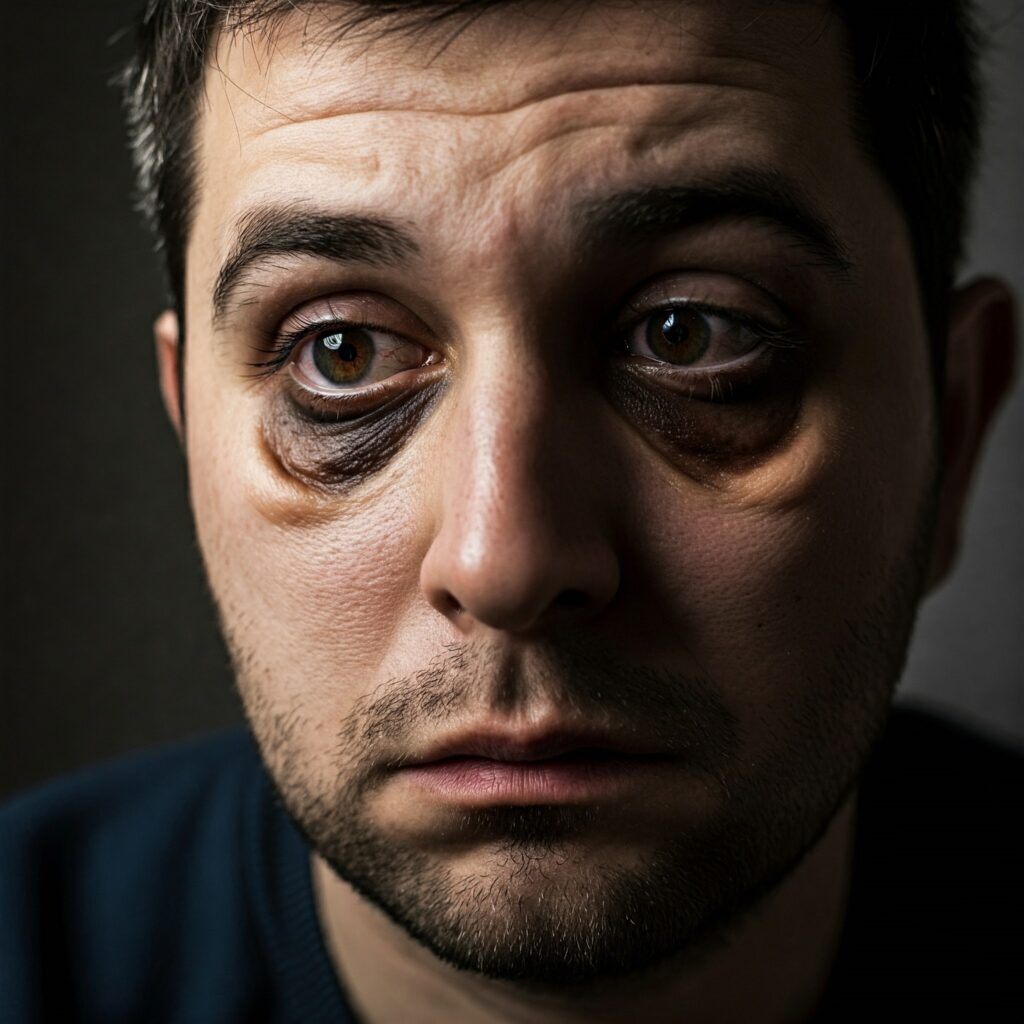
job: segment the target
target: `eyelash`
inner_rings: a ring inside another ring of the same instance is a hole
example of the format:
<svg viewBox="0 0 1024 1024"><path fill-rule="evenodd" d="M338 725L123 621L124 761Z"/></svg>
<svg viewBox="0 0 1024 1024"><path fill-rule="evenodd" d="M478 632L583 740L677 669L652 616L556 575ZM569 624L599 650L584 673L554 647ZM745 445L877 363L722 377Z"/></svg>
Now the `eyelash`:
<svg viewBox="0 0 1024 1024"><path fill-rule="evenodd" d="M267 359L247 364L258 372L252 375L256 379L271 377L285 365L298 344L317 333L331 329L356 327L391 334L395 333L384 326L370 322L310 317L306 318L300 315L296 317L296 326L287 332L281 333L274 331L267 332L258 350L268 355Z"/></svg>
<svg viewBox="0 0 1024 1024"><path fill-rule="evenodd" d="M749 331L761 342L771 347L781 349L796 349L806 344L806 336L791 325L777 327L736 310L722 307L710 302L693 300L681 300L673 302L667 302L642 312L637 308L637 317L615 331L613 338L613 347L625 347L630 333L646 319L684 306L702 315L716 317ZM393 334L386 326L370 322L299 316L296 319L296 326L284 333L268 330L258 350L268 355L267 359L252 362L247 365L257 371L251 377L259 379L272 377L285 365L298 345L318 332L344 327L356 327ZM713 383L718 375L708 374Z"/></svg>
<svg viewBox="0 0 1024 1024"><path fill-rule="evenodd" d="M640 324L651 317L684 307L705 316L715 317L749 331L761 342L775 348L793 349L806 345L808 338L790 323L785 326L778 327L734 309L723 307L707 301L686 299L666 302L644 311L637 309L637 317L616 331L614 338L615 342L624 344L630 333Z"/></svg>

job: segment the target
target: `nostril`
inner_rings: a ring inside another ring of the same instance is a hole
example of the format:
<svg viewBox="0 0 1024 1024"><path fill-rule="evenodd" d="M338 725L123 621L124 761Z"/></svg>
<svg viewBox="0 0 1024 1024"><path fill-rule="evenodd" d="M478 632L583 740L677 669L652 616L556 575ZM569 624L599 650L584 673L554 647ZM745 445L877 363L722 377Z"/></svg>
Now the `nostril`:
<svg viewBox="0 0 1024 1024"><path fill-rule="evenodd" d="M449 535L434 542L421 568L420 589L430 606L460 632L473 631L477 626L518 634L545 627L569 628L595 616L613 599L618 587L618 566L612 551L595 545L575 548L549 540L544 544L510 546L495 544L484 559L464 559Z"/></svg>

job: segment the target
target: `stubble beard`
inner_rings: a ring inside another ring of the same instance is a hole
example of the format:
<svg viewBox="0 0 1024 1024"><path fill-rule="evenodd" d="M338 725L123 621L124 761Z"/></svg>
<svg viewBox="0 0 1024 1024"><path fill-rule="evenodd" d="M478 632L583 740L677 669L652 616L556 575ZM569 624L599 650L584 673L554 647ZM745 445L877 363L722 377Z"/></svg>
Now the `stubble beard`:
<svg viewBox="0 0 1024 1024"><path fill-rule="evenodd" d="M743 769L741 728L709 680L614 664L612 659L569 646L551 652L549 688L575 710L593 711L664 737L669 749L686 750L688 770L702 774L728 796L715 816L701 823L667 821L664 841L625 863L610 863L593 854L587 835L601 817L601 807L497 807L461 813L452 827L479 840L474 869L459 874L445 858L397 841L375 825L368 804L381 778L366 767L374 762L375 743L402 737L414 726L441 725L467 707L479 707L490 666L469 647L453 647L427 670L384 684L340 725L331 768L318 779L311 777L303 741L315 732L293 707L282 713L266 696L254 651L239 644L221 615L247 717L280 802L313 849L342 879L434 954L457 968L547 991L608 981L650 970L670 958L683 964L701 959L790 874L816 844L850 795L888 716L892 694L903 667L927 564L933 505L928 501L912 549L879 587L874 602L846 624L845 640L834 650L821 686L800 686L801 702L787 712L785 736L754 770ZM504 698L528 700L529 685L512 683Z"/></svg>
<svg viewBox="0 0 1024 1024"><path fill-rule="evenodd" d="M837 653L825 700L820 690L794 716L795 732L751 773L738 768L736 724L705 680L658 674L661 717L700 754L695 767L729 795L712 821L667 823L665 841L624 863L609 863L593 855L587 836L600 816L600 807L499 807L461 813L453 827L480 840L472 871L456 872L445 858L398 842L375 826L368 804L374 788L366 771L374 744L365 737L455 715L475 694L466 681L466 650L451 652L431 673L386 684L388 712L362 705L341 728L329 783L313 780L303 766L302 718L277 714L239 674L238 681L250 723L282 805L316 852L338 876L441 959L459 968L544 990L563 989L638 973L672 957L697 960L723 941L723 935L785 879L820 838L851 791L886 718L913 621L917 590L905 576L868 616L849 626L849 642ZM622 668L615 708L642 721L649 710L632 699L651 687L651 673ZM609 692L610 662L575 658L576 672L560 678L592 680L594 692Z"/></svg>

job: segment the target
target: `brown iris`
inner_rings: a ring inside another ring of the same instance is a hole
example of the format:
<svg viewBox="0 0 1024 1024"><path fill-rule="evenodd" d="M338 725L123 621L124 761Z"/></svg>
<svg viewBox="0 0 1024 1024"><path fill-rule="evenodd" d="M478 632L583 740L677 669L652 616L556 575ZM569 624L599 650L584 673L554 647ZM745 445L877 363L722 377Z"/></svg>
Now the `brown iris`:
<svg viewBox="0 0 1024 1024"><path fill-rule="evenodd" d="M688 365L694 363L706 353L711 339L711 329L707 318L699 312L678 308L653 313L648 319L645 339L652 353L658 358L677 365Z"/></svg>
<svg viewBox="0 0 1024 1024"><path fill-rule="evenodd" d="M375 355L375 346L370 332L361 328L347 328L343 330L333 330L320 335L313 343L312 358L317 369L330 382L337 385L354 383L363 378Z"/></svg>

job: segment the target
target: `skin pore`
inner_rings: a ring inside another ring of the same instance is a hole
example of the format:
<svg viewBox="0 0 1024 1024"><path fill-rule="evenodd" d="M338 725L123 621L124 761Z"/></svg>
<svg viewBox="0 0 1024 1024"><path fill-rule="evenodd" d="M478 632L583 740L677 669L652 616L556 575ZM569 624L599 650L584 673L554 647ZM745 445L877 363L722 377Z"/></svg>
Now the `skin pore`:
<svg viewBox="0 0 1024 1024"><path fill-rule="evenodd" d="M221 38L207 81L197 132L198 199L187 252L187 451L196 528L247 714L275 785L314 849L312 870L326 941L352 1001L366 1020L807 1020L825 984L843 917L858 772L884 720L923 585L946 571L977 446L1006 376L983 369L1009 360L1006 292L987 282L962 295L957 309L942 447L911 252L900 211L852 134L839 20L822 4L521 4L490 12L452 36L331 37L329 10L295 14L263 32ZM531 738L555 730L600 733L656 755L620 793L548 807L504 798L489 806L456 806L419 790L406 769L446 738L475 729ZM156 327L164 399L181 425L173 316Z"/></svg>

